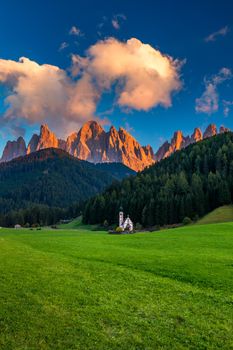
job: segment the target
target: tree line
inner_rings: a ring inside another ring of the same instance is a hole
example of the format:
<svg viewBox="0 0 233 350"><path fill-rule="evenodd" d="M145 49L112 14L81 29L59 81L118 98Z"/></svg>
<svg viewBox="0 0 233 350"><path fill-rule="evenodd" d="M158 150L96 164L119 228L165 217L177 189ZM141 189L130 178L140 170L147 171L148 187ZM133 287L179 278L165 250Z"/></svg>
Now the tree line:
<svg viewBox="0 0 233 350"><path fill-rule="evenodd" d="M56 225L60 220L65 219L71 219L79 216L81 213L82 204L79 203L73 204L67 208L50 207L46 205L36 204L32 203L28 207L18 210L12 210L4 214L0 213L0 227L12 227L17 224L26 227Z"/></svg>

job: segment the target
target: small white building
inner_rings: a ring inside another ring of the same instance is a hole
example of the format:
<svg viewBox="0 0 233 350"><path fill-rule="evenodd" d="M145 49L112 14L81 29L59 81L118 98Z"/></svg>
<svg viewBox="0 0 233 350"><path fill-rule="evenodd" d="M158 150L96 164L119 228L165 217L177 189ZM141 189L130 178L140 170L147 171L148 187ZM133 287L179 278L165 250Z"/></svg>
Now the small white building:
<svg viewBox="0 0 233 350"><path fill-rule="evenodd" d="M19 224L17 224L13 227L16 229L21 229L23 227Z"/></svg>
<svg viewBox="0 0 233 350"><path fill-rule="evenodd" d="M129 218L129 214L125 220L124 219L124 215L123 210L124 209L120 208L119 217L119 227L121 227L123 231L127 231L132 232L133 230L133 223L131 219Z"/></svg>

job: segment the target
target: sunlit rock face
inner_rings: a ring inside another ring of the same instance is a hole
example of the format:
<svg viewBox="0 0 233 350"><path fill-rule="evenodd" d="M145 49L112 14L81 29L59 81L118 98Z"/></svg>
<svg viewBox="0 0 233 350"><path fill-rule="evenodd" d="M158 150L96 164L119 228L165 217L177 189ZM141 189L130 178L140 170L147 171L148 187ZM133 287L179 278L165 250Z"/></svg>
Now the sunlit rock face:
<svg viewBox="0 0 233 350"><path fill-rule="evenodd" d="M58 139L54 133L50 130L46 124L41 126L39 135L34 134L26 147L24 139L20 137L15 141L8 141L4 149L1 161L8 161L19 156L32 153L45 148L59 148L64 150L73 156L83 160L96 163L109 162L120 162L136 171L140 171L156 162L168 157L175 152L180 150L192 144L200 141L204 138L212 137L217 134L217 130L216 125L212 124L208 126L203 135L200 128L195 128L191 136L186 136L179 130L174 133L170 142L166 141L158 150L155 155L151 145L141 146L137 140L132 135L122 128L117 129L113 126L106 132L98 122L94 121L89 121L83 125L80 130L69 135L66 140ZM218 133L228 132L229 129L221 126Z"/></svg>
<svg viewBox="0 0 233 350"><path fill-rule="evenodd" d="M61 148L63 147L59 147L59 142L57 138L53 132L51 131L50 130L46 124L42 125L41 126L39 135L35 134L32 137L28 145L27 150L27 154L37 151L41 149L49 148L53 147L54 148Z"/></svg>
<svg viewBox="0 0 233 350"><path fill-rule="evenodd" d="M152 148L150 146L150 152L144 150L144 148L127 132L121 127L118 132L113 125L108 132L105 132L103 128L95 121L91 121L86 123L85 123L78 133L73 133L67 138L66 147L67 152L81 159L96 163L99 162L120 162L137 171L142 170L146 167L154 163L154 156Z"/></svg>
<svg viewBox="0 0 233 350"><path fill-rule="evenodd" d="M191 136L191 143L194 143L202 140L203 139L203 135L201 129L199 128L195 128L193 134Z"/></svg>
<svg viewBox="0 0 233 350"><path fill-rule="evenodd" d="M166 141L162 145L155 154L155 161L159 161L169 156L173 153L190 145L191 144L198 142L204 139L205 138L211 137L217 134L217 129L216 125L212 124L210 124L206 129L203 135L202 132L200 128L195 128L194 131L191 136L184 136L182 132L180 131L176 131L173 136L173 137L170 142ZM230 131L230 129L226 128L223 126L221 126L218 133L222 133Z"/></svg>
<svg viewBox="0 0 233 350"><path fill-rule="evenodd" d="M50 130L46 124L43 124L40 129L40 133L38 143L36 149L37 150L54 147L54 148L58 148L58 140L54 133L51 131Z"/></svg>
<svg viewBox="0 0 233 350"><path fill-rule="evenodd" d="M102 155L105 147L105 131L96 121L91 121L84 124L82 128L78 131L76 142L76 146L74 150L74 156L75 156L81 159L96 163L103 161Z"/></svg>
<svg viewBox="0 0 233 350"><path fill-rule="evenodd" d="M206 129L203 135L204 140L206 138L207 138L211 137L217 134L217 128L215 124L210 124Z"/></svg>
<svg viewBox="0 0 233 350"><path fill-rule="evenodd" d="M135 138L130 135L127 131L122 128L120 128L118 132L119 137L120 141L118 145L118 141L116 144L117 145L122 157L122 161L124 164L137 171L142 170L146 167L154 163L154 153L152 156L149 152L147 155L147 151L145 152L144 148L137 142Z"/></svg>
<svg viewBox="0 0 233 350"><path fill-rule="evenodd" d="M153 148L149 145L145 146L143 146L143 149L146 155L151 157L153 160L154 156Z"/></svg>
<svg viewBox="0 0 233 350"><path fill-rule="evenodd" d="M20 156L22 156L26 154L26 145L24 139L21 137L20 137L15 141L8 141L3 151L1 161L9 161Z"/></svg>
<svg viewBox="0 0 233 350"><path fill-rule="evenodd" d="M176 151L181 149L186 146L186 145L189 141L190 140L186 137L184 137L182 131L176 131L173 136L170 143L167 141L162 145L156 153L155 155L155 159L158 161L159 161L164 158L166 158Z"/></svg>

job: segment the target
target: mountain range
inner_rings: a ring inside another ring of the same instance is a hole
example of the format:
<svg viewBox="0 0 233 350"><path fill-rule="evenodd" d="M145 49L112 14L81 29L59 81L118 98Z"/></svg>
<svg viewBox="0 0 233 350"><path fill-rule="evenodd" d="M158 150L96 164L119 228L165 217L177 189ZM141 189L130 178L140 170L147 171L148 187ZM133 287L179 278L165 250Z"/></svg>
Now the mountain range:
<svg viewBox="0 0 233 350"><path fill-rule="evenodd" d="M46 124L40 126L40 135L33 134L27 146L25 140L21 136L15 141L8 141L3 151L1 162L7 162L15 158L33 153L46 148L56 148L61 149L73 156L82 160L86 160L93 163L110 163L114 162L121 163L136 171L140 171L158 161L167 157L176 151L184 148L191 144L212 136L218 134L216 125L210 124L202 134L201 128L196 128L191 136L184 136L182 131L176 131L173 136L170 142L166 141L155 154L150 145L145 146L141 146L137 140L132 135L122 128L117 129L112 125L107 133L97 121L89 121L82 126L80 130L69 135L66 140L59 139L49 128ZM221 125L218 133L223 133L230 130Z"/></svg>

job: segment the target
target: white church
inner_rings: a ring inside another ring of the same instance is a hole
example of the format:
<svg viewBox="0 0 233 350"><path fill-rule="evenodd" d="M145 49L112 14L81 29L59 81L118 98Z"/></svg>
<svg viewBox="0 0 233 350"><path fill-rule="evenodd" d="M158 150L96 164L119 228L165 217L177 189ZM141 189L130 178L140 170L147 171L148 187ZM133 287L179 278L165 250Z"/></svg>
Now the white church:
<svg viewBox="0 0 233 350"><path fill-rule="evenodd" d="M129 214L125 220L124 219L124 215L123 210L124 209L120 208L119 215L119 226L123 231L127 231L132 232L133 230L133 223L129 217Z"/></svg>

